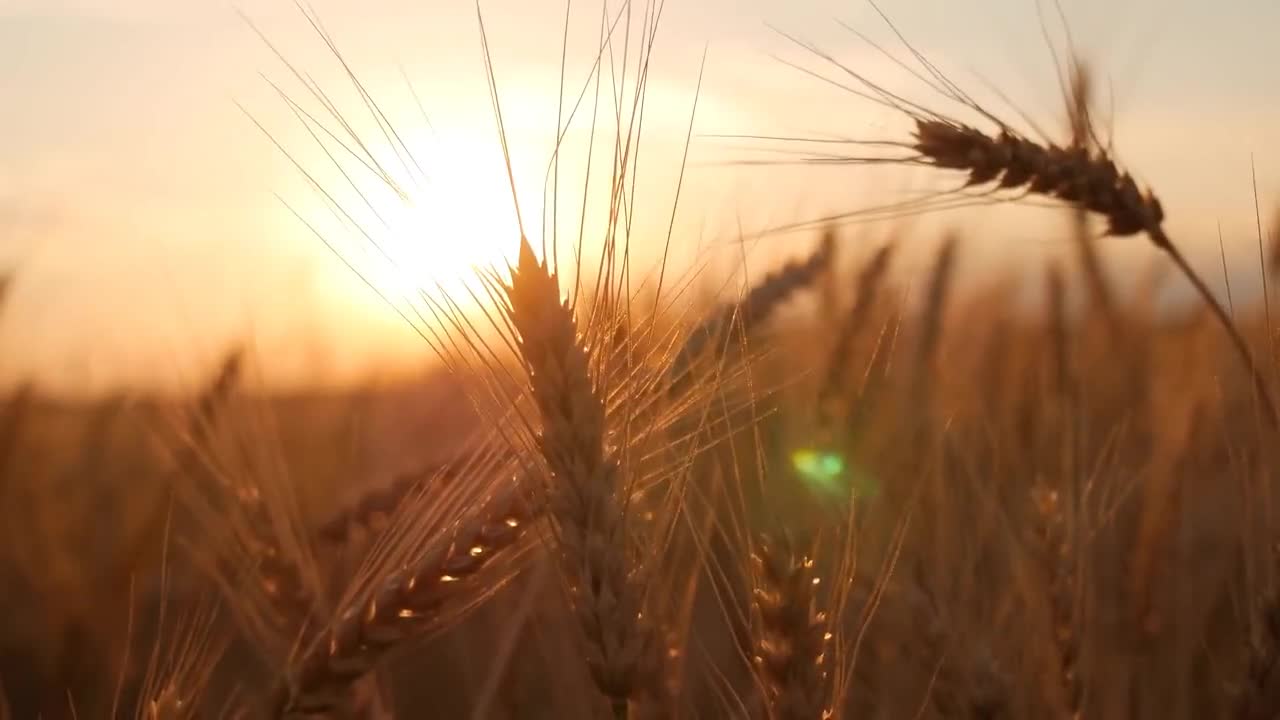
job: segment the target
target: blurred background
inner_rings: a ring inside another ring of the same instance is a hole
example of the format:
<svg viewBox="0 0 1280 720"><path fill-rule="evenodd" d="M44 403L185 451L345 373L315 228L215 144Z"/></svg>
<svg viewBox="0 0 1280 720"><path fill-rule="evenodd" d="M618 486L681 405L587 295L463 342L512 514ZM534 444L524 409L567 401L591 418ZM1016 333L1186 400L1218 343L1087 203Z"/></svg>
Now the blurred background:
<svg viewBox="0 0 1280 720"><path fill-rule="evenodd" d="M234 341L255 343L267 383L347 383L415 367L429 356L422 343L308 228L328 211L282 147L350 207L356 195L338 177L279 92L315 111L316 101L246 21L247 17L297 70L315 81L382 155L389 149L342 69L299 7L280 0L174 3L151 0L6 0L0 7L0 87L9 100L0 116L0 263L12 277L1 337L0 380L8 386L32 380L58 393L106 392L119 387L186 388ZM688 0L665 5L647 91L633 243L649 268L664 246L703 54L706 58L687 169L672 237L673 261L690 268L714 258L729 272L758 273L810 247L791 235L739 242L739 236L798 219L870 205L946 181L900 170L729 165L750 155L741 143L705 136L730 133L886 137L905 127L900 118L786 65L816 66L813 56L778 33L812 42L843 62L923 102L936 99L840 23L902 53L873 7L863 3ZM1280 98L1274 90L1272 28L1280 19L1275 3L1247 0L1219 6L1195 2L1084 0L1065 7L1072 40L1097 71L1098 126L1112 132L1121 160L1161 193L1173 234L1218 283L1218 225L1241 297L1258 288L1252 161L1265 212L1280 187ZM418 211L398 226L395 256L412 286L428 286L511 256L516 232L472 2L317 1L313 9L355 73L431 178L414 193ZM882 8L918 47L1003 117L1019 116L985 90L993 86L1050 133L1066 137L1064 107L1040 21L1062 53L1067 35L1052 3L1000 0L963 8L940 0L887 1ZM522 210L537 236L560 94L567 112L588 76L599 35L600 6L571 3L563 93L559 81L565 5L494 0L483 3ZM969 227L1001 249L964 264L967 276L1065 251L1055 211L986 210L912 220ZM560 183L560 225L574 238L589 124L583 110L565 141ZM1151 258L1143 244L1122 239L1103 248L1118 277ZM328 232L348 258L364 250L347 233ZM399 203L389 198L372 198L381 211ZM380 183L356 177L366 191Z"/></svg>

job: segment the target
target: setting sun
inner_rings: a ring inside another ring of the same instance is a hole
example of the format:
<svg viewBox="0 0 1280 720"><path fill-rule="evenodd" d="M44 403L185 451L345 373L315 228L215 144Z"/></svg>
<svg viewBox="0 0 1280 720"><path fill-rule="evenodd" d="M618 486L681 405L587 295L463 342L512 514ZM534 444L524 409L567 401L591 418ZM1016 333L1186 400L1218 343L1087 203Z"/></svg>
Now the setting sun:
<svg viewBox="0 0 1280 720"><path fill-rule="evenodd" d="M383 192L384 201L374 208L386 223L363 228L379 246L365 256L382 260L383 272L375 279L386 281L395 292L406 295L421 293L447 295L450 300L465 304L468 293L481 291L478 274L488 269L502 268L517 258L520 230L511 190L499 158L493 163L492 148L496 143L475 138L442 140L421 132L410 135L412 146L427 149L414 155L426 174L420 181L402 186L403 198ZM520 201L529 203L528 193L522 191Z"/></svg>
<svg viewBox="0 0 1280 720"><path fill-rule="evenodd" d="M387 129L357 130L346 116L330 126L308 114L304 133L295 130L280 143L303 182L280 196L295 221L326 246L388 302L418 323L428 322L443 305L469 313L486 292L481 276L488 271L502 271L517 258L521 228L501 148L492 123L476 123L474 127L438 130L423 123L388 121ZM530 184L517 179L515 188L524 213L541 199ZM351 134L344 137L334 127Z"/></svg>

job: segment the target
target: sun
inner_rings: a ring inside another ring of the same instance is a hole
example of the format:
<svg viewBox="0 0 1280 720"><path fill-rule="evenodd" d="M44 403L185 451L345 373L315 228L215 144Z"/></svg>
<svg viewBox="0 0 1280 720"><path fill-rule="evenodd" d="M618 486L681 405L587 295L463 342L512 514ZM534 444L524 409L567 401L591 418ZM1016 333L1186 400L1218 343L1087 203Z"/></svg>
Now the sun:
<svg viewBox="0 0 1280 720"><path fill-rule="evenodd" d="M479 270L504 266L517 258L521 229L510 185L500 168L492 163L476 163L477 151L454 143L447 154L435 155L432 174L422 186L408 191L405 199L393 213L387 235L394 245L391 253L402 265L407 281L421 289L434 287L454 295L467 288L476 287L472 281Z"/></svg>
<svg viewBox="0 0 1280 720"><path fill-rule="evenodd" d="M417 306L446 306L466 311L485 301L484 273L495 270L500 274L518 258L521 226L498 140L479 137L479 133L452 133L447 139L425 129L402 133L403 150L385 152L389 157L377 165L384 174L362 185L344 180L350 188L340 210L346 230L340 254L390 301ZM527 183L516 183L516 196L526 211L540 198Z"/></svg>

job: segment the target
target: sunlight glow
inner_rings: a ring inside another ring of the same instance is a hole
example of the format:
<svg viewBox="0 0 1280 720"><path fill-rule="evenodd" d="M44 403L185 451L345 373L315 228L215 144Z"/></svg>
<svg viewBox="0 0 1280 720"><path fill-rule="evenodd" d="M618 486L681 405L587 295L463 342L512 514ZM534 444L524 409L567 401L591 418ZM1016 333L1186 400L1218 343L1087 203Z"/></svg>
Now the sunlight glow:
<svg viewBox="0 0 1280 720"><path fill-rule="evenodd" d="M430 152L417 157L427 177L402 188L407 197L398 199L391 194L377 212L387 220L385 230L375 237L386 255L383 278L393 294L407 296L422 293L440 300L444 296L465 307L472 293L483 292L478 273L492 269L502 270L518 258L520 232L509 183L501 164L488 158L497 142L462 141L445 144L435 140ZM521 201L526 202L530 192L521 190Z"/></svg>

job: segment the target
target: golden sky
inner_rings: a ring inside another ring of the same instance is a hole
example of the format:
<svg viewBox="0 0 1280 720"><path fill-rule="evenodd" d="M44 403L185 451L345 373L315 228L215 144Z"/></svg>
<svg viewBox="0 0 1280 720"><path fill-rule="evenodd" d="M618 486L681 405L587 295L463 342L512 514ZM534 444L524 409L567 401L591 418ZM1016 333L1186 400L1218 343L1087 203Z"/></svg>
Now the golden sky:
<svg viewBox="0 0 1280 720"><path fill-rule="evenodd" d="M288 0L0 0L0 266L15 269L18 281L0 320L0 379L33 379L59 390L192 382L229 341L250 337L271 378L346 377L427 353L417 338L289 211L326 228L334 217L246 112L265 127L348 206L357 201L268 80L313 112L320 107L234 10L238 7L356 123L376 154L396 163L339 66L294 4ZM856 0L667 0L648 87L637 181L635 235L642 261L652 263L666 233L703 51L707 61L673 242L678 259L703 258L712 246L734 253L734 233L866 203L880 191L928 182L917 175L888 176L860 169L746 168L715 162L746 151L705 135L720 133L834 134L878 138L901 129L901 120L786 66L774 56L821 66L769 28L773 26L814 42L862 73L891 79L919 100L936 101L836 21L842 21L902 54L870 5ZM1199 262L1217 262L1216 225L1221 222L1241 289L1256 282L1251 155L1266 216L1280 199L1280 85L1275 81L1280 4L1267 0L1206 3L1195 0L1064 0L1073 38L1105 79L1102 107L1124 163L1160 191L1172 229ZM315 0L318 17L423 166L396 171L413 188L417 208L406 213L375 183L360 181L395 239L399 271L419 282L452 284L470 263L498 261L515 249L514 217L487 88L474 3L470 0ZM1062 132L1061 107L1034 0L884 0L882 6L917 45L977 95L990 83L1052 132ZM544 174L553 148L565 9L561 0L484 0L483 5L525 223L539 225ZM1052 211L947 216L986 240L1016 238L1016 245L977 245L963 265L972 270L1063 250ZM576 0L570 16L565 95L574 95L590 70L602 5ZM580 121L566 139L562 189L580 181L589 133ZM794 235L753 244L751 269L807 247ZM1139 239L1114 242L1117 261L1146 258ZM560 227L567 233L576 225L578 200L564 191ZM334 232L349 257L367 249L353 233ZM1051 2L1043 2L1053 38L1064 39ZM379 276L394 291L402 279ZM1001 115L1017 116L992 97Z"/></svg>

